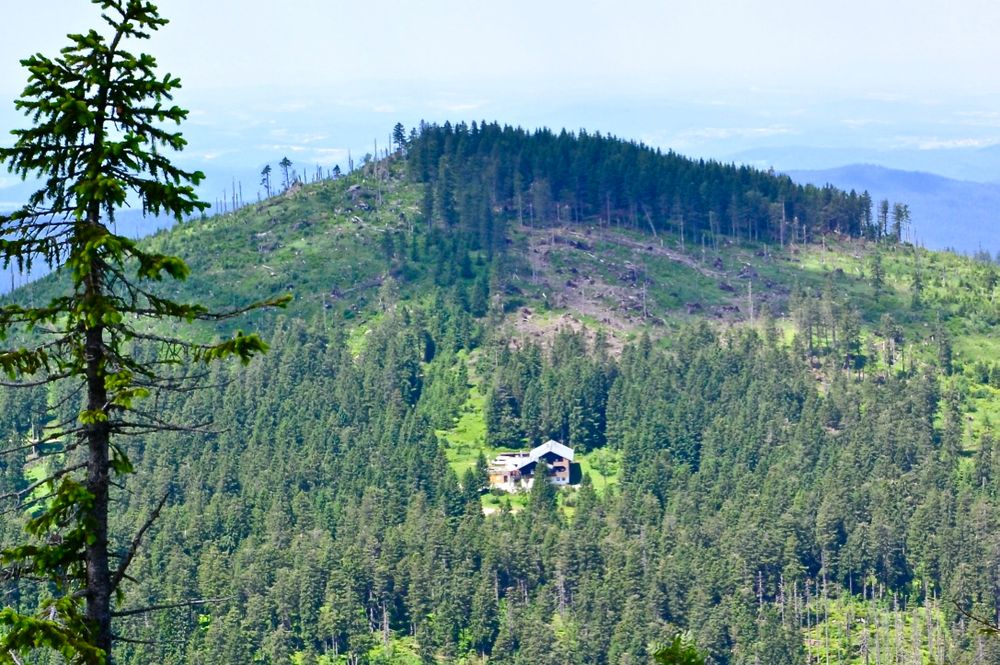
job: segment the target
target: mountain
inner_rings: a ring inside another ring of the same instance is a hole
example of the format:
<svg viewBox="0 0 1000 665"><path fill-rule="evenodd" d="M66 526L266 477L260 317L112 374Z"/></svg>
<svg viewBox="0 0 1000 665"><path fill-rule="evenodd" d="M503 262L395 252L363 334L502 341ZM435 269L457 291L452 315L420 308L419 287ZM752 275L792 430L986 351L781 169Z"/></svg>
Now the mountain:
<svg viewBox="0 0 1000 665"><path fill-rule="evenodd" d="M969 254L982 250L995 254L1000 247L1000 184L955 180L928 173L896 170L874 165L856 164L833 169L819 170L791 170L786 173L797 182L819 186L830 184L845 190L868 191L875 200L887 199L908 204L912 214L912 238L924 246L936 249L950 249Z"/></svg>
<svg viewBox="0 0 1000 665"><path fill-rule="evenodd" d="M983 183L1000 183L1000 145L991 145L983 147L968 147L949 145L935 145L935 141L928 141L928 145L918 148L904 148L882 149L855 147L776 146L750 149L733 154L729 158L738 163L743 163L765 169L774 168L780 171L821 170L835 169L845 164L877 164L890 169L935 173L951 179Z"/></svg>
<svg viewBox="0 0 1000 665"><path fill-rule="evenodd" d="M188 281L156 285L173 297L229 308L290 291L290 309L169 332L207 340L238 325L263 331L273 350L247 366L213 366L201 391L161 394L145 403L165 423L215 423L200 434L179 427L126 442L138 472L116 496L113 532L126 544L162 498L169 497L134 562L122 610L174 606L119 618L118 663L594 663L646 662L654 646L687 631L716 664L887 661L900 656L944 662L993 662L1000 650L957 610L992 618L1000 559L1000 469L992 425L1000 415L998 267L992 263L869 238L861 199L832 187L805 187L766 172L693 160L611 137L464 124L422 127L406 149L338 179L300 185L229 214L185 221L144 240L148 248L183 255L193 271ZM585 481L558 491L544 483L515 496L487 490L487 461L502 450L523 449L551 438L573 448ZM0 390L0 428L18 438L75 412L75 393L65 387ZM25 489L51 465L74 462L70 447L47 456L25 450L0 457L0 495ZM5 603L31 608L50 591L24 579L4 583ZM6 297L43 301L61 288L55 274ZM0 521L0 543L24 541L19 518Z"/></svg>

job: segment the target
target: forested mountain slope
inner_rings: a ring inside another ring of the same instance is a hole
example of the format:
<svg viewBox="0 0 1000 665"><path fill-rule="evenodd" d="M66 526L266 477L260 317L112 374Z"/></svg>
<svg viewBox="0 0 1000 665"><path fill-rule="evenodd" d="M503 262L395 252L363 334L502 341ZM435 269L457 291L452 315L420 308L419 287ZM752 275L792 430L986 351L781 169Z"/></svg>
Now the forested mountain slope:
<svg viewBox="0 0 1000 665"><path fill-rule="evenodd" d="M244 368L216 368L200 390L154 405L173 420L214 423L215 434L160 433L132 442L138 476L120 496L115 526L134 526L168 489L171 497L135 564L125 607L209 601L125 619L117 663L644 663L653 645L687 629L715 663L995 662L1000 648L962 614L994 619L1000 606L1000 451L991 434L998 410L997 265L895 244L872 217L867 196L809 187L753 170L691 160L599 135L533 133L487 124L422 127L403 149L338 180L308 184L227 215L186 222L147 241L158 250L182 254L193 270L182 294L226 307L290 291L296 300L285 313L255 313L247 324L265 331L273 351ZM533 444L552 437L575 447L590 474L579 488L558 491L541 483L528 496L483 496L485 458L496 450ZM0 426L18 440L57 416L45 410L61 398L41 390L1 393ZM44 460L0 457L0 493L27 485ZM51 277L12 295L44 299L59 283ZM19 604L42 590L4 587L6 604ZM19 539L19 520L6 517L0 526L4 544Z"/></svg>

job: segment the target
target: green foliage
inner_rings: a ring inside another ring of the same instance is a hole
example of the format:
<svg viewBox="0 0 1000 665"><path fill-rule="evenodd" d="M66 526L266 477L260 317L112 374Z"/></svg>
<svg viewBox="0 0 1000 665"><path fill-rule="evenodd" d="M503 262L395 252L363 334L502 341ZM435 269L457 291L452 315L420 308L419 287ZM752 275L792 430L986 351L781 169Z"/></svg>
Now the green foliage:
<svg viewBox="0 0 1000 665"><path fill-rule="evenodd" d="M705 665L705 655L685 636L678 633L669 644L657 649L654 653L654 662L658 665Z"/></svg>
<svg viewBox="0 0 1000 665"><path fill-rule="evenodd" d="M78 632L78 627L84 624L84 619L80 613L80 603L67 598L51 601L49 607L54 615L60 617L59 621L26 616L9 607L0 610L0 628L7 649L15 649L22 652L34 650L51 650L57 652L68 662L104 662L104 652L90 644L85 635Z"/></svg>

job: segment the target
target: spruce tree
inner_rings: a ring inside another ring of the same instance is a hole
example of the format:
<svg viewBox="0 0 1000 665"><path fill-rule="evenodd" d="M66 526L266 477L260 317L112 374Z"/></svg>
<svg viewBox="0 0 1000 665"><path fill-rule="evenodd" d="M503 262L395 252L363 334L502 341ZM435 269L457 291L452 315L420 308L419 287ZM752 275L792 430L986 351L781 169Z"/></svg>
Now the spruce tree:
<svg viewBox="0 0 1000 665"><path fill-rule="evenodd" d="M288 190L291 186L293 181L290 170L293 163L286 156L278 163L282 170L284 186L285 190Z"/></svg>
<svg viewBox="0 0 1000 665"><path fill-rule="evenodd" d="M240 334L218 343L200 344L156 332L181 321L218 320L239 312L213 313L200 304L181 303L165 297L154 286L166 276L182 281L190 272L182 259L150 251L111 231L116 211L138 202L144 213L181 218L209 207L195 196L194 186L205 176L175 167L164 153L184 147L182 135L163 126L182 122L188 112L169 102L180 81L169 74L158 76L154 57L125 51L126 43L144 39L167 22L147 0L95 0L109 29L69 35L70 44L53 59L37 53L21 62L29 71L27 87L14 105L31 119L31 127L14 131L14 145L0 149L0 161L20 177L38 177L42 185L21 209L0 218L0 252L4 265L24 270L41 261L56 269L62 290L43 305L22 306L15 299L0 309L0 333L12 347L0 352L0 367L14 386L46 386L67 383L82 396L83 407L72 418L50 424L39 441L59 445L49 458L50 475L6 498L18 501L17 510L31 510L23 543L2 550L3 576L41 581L51 593L34 615L8 608L0 610L0 658L14 660L37 649L55 649L70 663L111 663L113 616L135 615L146 608L116 608L130 564L144 535L168 498L150 508L148 518L125 542L117 543L108 529L112 493L133 470L124 437L165 430L198 430L194 424L172 425L140 406L143 398L158 390L183 387L183 364L236 356L245 362L267 347L257 335ZM3 452L15 455L40 442L33 441ZM284 303L281 299L240 309Z"/></svg>
<svg viewBox="0 0 1000 665"><path fill-rule="evenodd" d="M392 135L393 143L395 144L397 153L402 153L406 146L407 142L405 129L402 123L396 123L393 129Z"/></svg>
<svg viewBox="0 0 1000 665"><path fill-rule="evenodd" d="M270 164L266 164L261 171L261 184L265 189L267 197L270 198L272 194L270 175L272 171Z"/></svg>

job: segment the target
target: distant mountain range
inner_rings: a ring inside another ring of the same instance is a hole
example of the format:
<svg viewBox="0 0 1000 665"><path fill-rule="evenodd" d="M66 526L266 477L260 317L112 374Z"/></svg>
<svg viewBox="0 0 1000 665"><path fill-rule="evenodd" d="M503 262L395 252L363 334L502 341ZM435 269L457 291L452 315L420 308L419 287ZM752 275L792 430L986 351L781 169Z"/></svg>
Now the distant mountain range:
<svg viewBox="0 0 1000 665"><path fill-rule="evenodd" d="M754 148L731 154L726 161L730 160L766 169L771 167L786 172L790 170L818 170L837 169L844 165L877 164L892 169L933 173L957 180L1000 184L1000 144L983 147L940 147L881 149L868 149L851 146L832 148L808 146L774 146Z"/></svg>
<svg viewBox="0 0 1000 665"><path fill-rule="evenodd" d="M911 209L913 238L920 244L933 249L952 249L964 253L972 253L983 249L995 255L1000 249L1000 182L990 183L957 180L923 172L898 170L869 164L853 164L837 168L817 170L790 170L784 171L798 183L820 185L831 184L844 190L869 191L875 201L883 199L908 204Z"/></svg>

